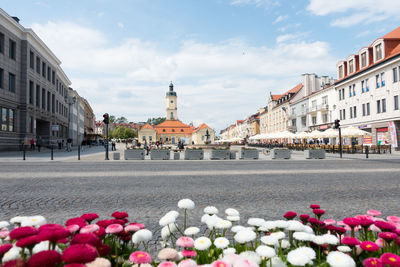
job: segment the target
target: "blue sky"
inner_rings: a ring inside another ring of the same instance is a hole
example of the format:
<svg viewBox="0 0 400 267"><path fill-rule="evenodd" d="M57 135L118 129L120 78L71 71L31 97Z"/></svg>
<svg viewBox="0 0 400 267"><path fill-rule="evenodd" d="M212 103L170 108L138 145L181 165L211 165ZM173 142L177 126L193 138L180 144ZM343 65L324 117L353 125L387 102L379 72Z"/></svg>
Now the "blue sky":
<svg viewBox="0 0 400 267"><path fill-rule="evenodd" d="M368 45L377 38L400 26L400 1L382 0L378 1L370 0L288 0L284 1L268 0L130 0L44 1L2 0L0 7L13 16L18 16L23 26L33 28L62 62L62 66L72 82L72 87L89 100L98 118L105 112L119 116L125 116L131 121L144 121L149 117L165 116L165 95L170 79L174 82L178 97L178 118L187 123L192 122L196 125L205 122L217 130L223 129L238 119L243 119L265 106L269 92L278 93L287 90L301 82L301 73L336 76L335 63L340 60Z"/></svg>

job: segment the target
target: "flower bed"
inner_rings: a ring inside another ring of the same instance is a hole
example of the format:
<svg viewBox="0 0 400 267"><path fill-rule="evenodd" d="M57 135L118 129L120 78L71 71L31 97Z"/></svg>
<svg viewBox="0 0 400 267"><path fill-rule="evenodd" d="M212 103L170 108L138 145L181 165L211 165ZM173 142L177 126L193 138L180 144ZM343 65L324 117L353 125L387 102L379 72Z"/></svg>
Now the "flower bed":
<svg viewBox="0 0 400 267"><path fill-rule="evenodd" d="M182 199L177 203L182 215L177 211L169 211L160 219L162 248L151 256L148 249L148 242L153 239L153 233L140 223L129 221L127 212L113 212L112 218L100 220L95 213L84 214L80 217L68 219L64 225L47 223L43 216L23 217L13 217L10 222L4 221L0 222L0 238L2 242L0 249L1 266L54 267L58 266L75 267L98 267L123 266L148 267L152 266L169 267L194 267L200 265L215 267L295 266L330 266L334 267L371 266L400 266L400 217L390 216L383 220L379 211L372 210L363 215L345 218L337 222L331 219L323 219L325 212L317 205L310 205L310 213L297 216L296 212L290 211L283 215L284 220L267 221L261 218L249 218L246 225L240 225L240 213L232 208L225 209L225 214L219 214L218 208L211 206L205 207L201 221L206 227L188 227L187 220L191 210L196 207L191 199Z"/></svg>

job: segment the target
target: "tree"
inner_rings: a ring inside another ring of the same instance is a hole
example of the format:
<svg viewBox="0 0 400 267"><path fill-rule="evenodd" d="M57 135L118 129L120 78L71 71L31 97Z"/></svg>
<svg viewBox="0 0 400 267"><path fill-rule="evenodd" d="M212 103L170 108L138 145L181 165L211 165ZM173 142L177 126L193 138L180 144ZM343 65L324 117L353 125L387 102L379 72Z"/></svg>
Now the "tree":
<svg viewBox="0 0 400 267"><path fill-rule="evenodd" d="M134 138L137 137L137 131L134 130L128 127L123 127L119 126L112 130L109 134L111 138L124 139Z"/></svg>
<svg viewBox="0 0 400 267"><path fill-rule="evenodd" d="M115 120L116 123L127 123L128 122L127 118L126 118L123 116L120 117L116 119Z"/></svg>
<svg viewBox="0 0 400 267"><path fill-rule="evenodd" d="M113 115L112 114L109 118L109 122L112 123L116 122L115 121L115 116Z"/></svg>
<svg viewBox="0 0 400 267"><path fill-rule="evenodd" d="M147 120L147 124L148 123L152 125L157 125L165 121L167 119L164 117L160 117L156 118L150 118Z"/></svg>

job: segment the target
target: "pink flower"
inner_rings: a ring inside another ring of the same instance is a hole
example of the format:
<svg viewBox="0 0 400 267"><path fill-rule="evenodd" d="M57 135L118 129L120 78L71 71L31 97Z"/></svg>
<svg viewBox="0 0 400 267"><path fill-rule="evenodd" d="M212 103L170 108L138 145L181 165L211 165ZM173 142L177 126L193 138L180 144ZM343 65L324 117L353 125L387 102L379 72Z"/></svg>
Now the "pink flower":
<svg viewBox="0 0 400 267"><path fill-rule="evenodd" d="M62 260L67 263L86 263L91 262L97 257L98 253L96 249L92 246L87 244L74 244L76 245L71 245L68 247L63 251Z"/></svg>
<svg viewBox="0 0 400 267"><path fill-rule="evenodd" d="M384 267L384 266L380 259L376 258L368 258L363 261L363 263L364 267Z"/></svg>
<svg viewBox="0 0 400 267"><path fill-rule="evenodd" d="M81 227L80 233L92 233L100 229L100 227L96 224L91 224L93 225L88 225L83 227L82 229Z"/></svg>
<svg viewBox="0 0 400 267"><path fill-rule="evenodd" d="M177 267L177 265L173 262L167 261L163 261L165 262L161 262L158 266L159 267Z"/></svg>
<svg viewBox="0 0 400 267"><path fill-rule="evenodd" d="M119 224L112 224L108 226L107 225L106 232L106 233L111 234L115 234L120 232L123 231L123 226Z"/></svg>
<svg viewBox="0 0 400 267"><path fill-rule="evenodd" d="M94 213L85 213L87 214L83 214L81 217L85 220L90 223L92 221L98 218L99 218L98 214Z"/></svg>
<svg viewBox="0 0 400 267"><path fill-rule="evenodd" d="M370 241L365 241L361 242L360 246L363 250L367 251L372 252L379 250L379 246L375 243Z"/></svg>
<svg viewBox="0 0 400 267"><path fill-rule="evenodd" d="M225 262L232 266L233 266L233 265L240 257L239 255L235 254L229 254L225 256L224 255L223 259Z"/></svg>
<svg viewBox="0 0 400 267"><path fill-rule="evenodd" d="M78 225L74 224L67 226L64 228L67 230L71 233L73 233L78 231L80 227Z"/></svg>
<svg viewBox="0 0 400 267"><path fill-rule="evenodd" d="M379 238L374 242L381 248L383 247L383 239Z"/></svg>
<svg viewBox="0 0 400 267"><path fill-rule="evenodd" d="M122 219L128 217L128 213L127 212L123 212L117 211L113 213L110 215L116 219Z"/></svg>
<svg viewBox="0 0 400 267"><path fill-rule="evenodd" d="M343 219L343 223L344 223L350 227L353 228L359 225L360 225L360 220L356 218L350 217L346 218Z"/></svg>
<svg viewBox="0 0 400 267"><path fill-rule="evenodd" d="M325 211L322 209L313 209L313 213L317 215L317 216L321 216L321 215L325 214Z"/></svg>
<svg viewBox="0 0 400 267"><path fill-rule="evenodd" d="M310 208L315 209L319 209L320 207L320 205L316 204L312 204L311 203Z"/></svg>
<svg viewBox="0 0 400 267"><path fill-rule="evenodd" d="M344 237L342 240L342 244L350 246L355 246L360 244L360 242L357 238L353 237Z"/></svg>
<svg viewBox="0 0 400 267"><path fill-rule="evenodd" d="M214 261L211 265L213 267L230 267L230 265L226 262L222 260L216 260L218 261Z"/></svg>
<svg viewBox="0 0 400 267"><path fill-rule="evenodd" d="M194 245L194 241L191 237L183 236L179 238L178 238L176 242L176 244L177 246L186 248L189 247L193 247Z"/></svg>
<svg viewBox="0 0 400 267"><path fill-rule="evenodd" d="M9 234L10 232L8 230L4 229L2 230L0 230L0 239L2 239L6 238Z"/></svg>
<svg viewBox="0 0 400 267"><path fill-rule="evenodd" d="M182 252L182 256L188 258L193 258L197 256L197 255L196 251L192 250L183 250Z"/></svg>
<svg viewBox="0 0 400 267"><path fill-rule="evenodd" d="M136 223L131 223L125 227L125 231L130 232L135 232L145 228L145 225L144 224Z"/></svg>
<svg viewBox="0 0 400 267"><path fill-rule="evenodd" d="M285 213L283 217L289 220L291 220L297 216L297 213L293 211L289 211Z"/></svg>
<svg viewBox="0 0 400 267"><path fill-rule="evenodd" d="M71 241L71 244L87 244L91 245L95 247L98 247L102 245L102 242L99 237L92 233L80 233L76 235L75 235Z"/></svg>
<svg viewBox="0 0 400 267"><path fill-rule="evenodd" d="M240 258L234 263L233 267L258 267L258 264L254 263L254 262L247 259L241 258Z"/></svg>
<svg viewBox="0 0 400 267"><path fill-rule="evenodd" d="M150 255L146 252L140 251L135 251L129 256L129 260L134 263L138 264L142 264L151 263L152 260Z"/></svg>
<svg viewBox="0 0 400 267"><path fill-rule="evenodd" d="M396 227L390 223L383 221L375 221L374 224L376 226L382 230L383 231L392 231L396 229Z"/></svg>
<svg viewBox="0 0 400 267"><path fill-rule="evenodd" d="M398 223L400 223L400 217L396 216L388 216L387 219L389 222Z"/></svg>
<svg viewBox="0 0 400 267"><path fill-rule="evenodd" d="M178 259L179 256L177 251L175 249L169 248L165 248L161 250L160 251L158 254L158 258L161 260L174 260Z"/></svg>
<svg viewBox="0 0 400 267"><path fill-rule="evenodd" d="M331 219L327 219L325 220L324 221L325 225L333 225L337 222L335 220Z"/></svg>
<svg viewBox="0 0 400 267"><path fill-rule="evenodd" d="M381 216L382 214L380 211L376 210L368 210L367 213L368 215L375 216Z"/></svg>
<svg viewBox="0 0 400 267"><path fill-rule="evenodd" d="M68 219L65 224L67 226L72 225L74 224L79 226L79 228L81 228L88 224L87 223L84 218L79 217L75 217L75 218Z"/></svg>
<svg viewBox="0 0 400 267"><path fill-rule="evenodd" d="M378 234L378 236L386 241L390 242L396 239L398 236L397 234L390 232L382 232Z"/></svg>
<svg viewBox="0 0 400 267"><path fill-rule="evenodd" d="M380 259L384 265L385 264L391 266L399 267L400 265L400 256L397 255L392 253L385 253L381 255Z"/></svg>
<svg viewBox="0 0 400 267"><path fill-rule="evenodd" d="M178 267L196 267L197 265L197 264L194 260L190 259L188 259L181 261L178 265Z"/></svg>
<svg viewBox="0 0 400 267"><path fill-rule="evenodd" d="M62 259L61 258L61 254L54 250L50 250L46 251L42 251L35 254L30 257L28 261L28 266L31 267L52 267L57 266L61 263Z"/></svg>
<svg viewBox="0 0 400 267"><path fill-rule="evenodd" d="M26 237L30 236L35 235L39 232L38 231L37 229L33 227L28 226L26 227L19 227L14 229L10 232L9 236L11 240L17 240Z"/></svg>

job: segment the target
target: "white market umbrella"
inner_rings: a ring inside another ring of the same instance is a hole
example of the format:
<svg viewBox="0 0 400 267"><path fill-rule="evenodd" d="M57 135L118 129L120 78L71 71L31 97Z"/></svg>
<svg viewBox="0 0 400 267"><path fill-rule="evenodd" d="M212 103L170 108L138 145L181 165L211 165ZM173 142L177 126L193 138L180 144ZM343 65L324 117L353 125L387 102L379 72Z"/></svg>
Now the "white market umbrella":
<svg viewBox="0 0 400 267"><path fill-rule="evenodd" d="M336 130L332 128L331 128L323 132L322 133L322 137L325 138L334 138L339 136L338 130Z"/></svg>
<svg viewBox="0 0 400 267"><path fill-rule="evenodd" d="M345 128L342 129L342 136L345 137L356 137L369 136L372 134L368 132L352 126L349 127Z"/></svg>

